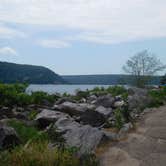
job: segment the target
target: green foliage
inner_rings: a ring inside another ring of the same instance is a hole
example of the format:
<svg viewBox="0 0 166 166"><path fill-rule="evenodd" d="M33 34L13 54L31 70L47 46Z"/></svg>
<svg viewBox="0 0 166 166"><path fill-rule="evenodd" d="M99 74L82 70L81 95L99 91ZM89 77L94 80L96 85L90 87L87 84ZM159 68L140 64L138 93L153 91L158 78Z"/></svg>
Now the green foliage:
<svg viewBox="0 0 166 166"><path fill-rule="evenodd" d="M52 103L59 98L57 97L59 96L54 95L50 95L44 92L39 92L41 91L37 92L33 92L31 95L31 97L32 103L39 104L41 104L45 102L46 101Z"/></svg>
<svg viewBox="0 0 166 166"><path fill-rule="evenodd" d="M79 166L79 159L67 149L60 151L56 148L51 148L51 150L48 146L48 142L46 140L45 142L39 143L32 143L25 147L20 147L16 148L10 152L8 151L1 153L0 156L1 164L4 166L48 166Z"/></svg>
<svg viewBox="0 0 166 166"><path fill-rule="evenodd" d="M84 154L81 158L81 166L99 166L99 162L94 154Z"/></svg>
<svg viewBox="0 0 166 166"><path fill-rule="evenodd" d="M33 110L34 111L30 111L28 115L28 119L31 120L33 120L37 117L35 116L39 113L37 111Z"/></svg>
<svg viewBox="0 0 166 166"><path fill-rule="evenodd" d="M8 123L8 125L14 128L19 136L19 137L24 145L26 143L30 140L34 141L39 140L46 140L48 139L48 135L46 133L42 133L37 130L36 128L27 126L22 122L15 120L10 120Z"/></svg>
<svg viewBox="0 0 166 166"><path fill-rule="evenodd" d="M83 98L87 98L89 95L89 91L88 90L84 91L79 90L75 90L77 91L76 94L76 95L70 97L73 99L77 101L81 100Z"/></svg>
<svg viewBox="0 0 166 166"><path fill-rule="evenodd" d="M126 97L128 94L127 95L127 90L122 86L111 86L106 89L107 92L112 94L114 96L122 95Z"/></svg>
<svg viewBox="0 0 166 166"><path fill-rule="evenodd" d="M25 93L25 90L27 86L27 84L0 84L0 105L7 106L15 106L13 105L21 106L25 106L31 104L45 104L45 102L52 104L50 103L52 103L59 98L57 95L50 95L44 92L34 92L30 95Z"/></svg>
<svg viewBox="0 0 166 166"><path fill-rule="evenodd" d="M166 87L162 87L161 89L157 90L153 90L149 91L149 95L151 98L151 102L149 106L150 107L157 107L163 105L166 101Z"/></svg>
<svg viewBox="0 0 166 166"><path fill-rule="evenodd" d="M57 148L58 147L61 149L63 149L65 144L65 139L63 138L61 133L56 131L58 130L54 127L53 128L53 124L51 124L48 129L47 132L48 135L51 141L55 142L57 144Z"/></svg>
<svg viewBox="0 0 166 166"><path fill-rule="evenodd" d="M160 81L161 86L162 85L166 85L166 75L162 77Z"/></svg>
<svg viewBox="0 0 166 166"><path fill-rule="evenodd" d="M0 80L4 83L14 83L18 82L23 83L28 82L26 83L41 84L50 84L61 83L65 83L65 81L58 75L49 69L41 66L24 65L14 64L15 63L0 62Z"/></svg>
<svg viewBox="0 0 166 166"><path fill-rule="evenodd" d="M120 130L123 126L124 124L124 119L123 115L122 110L118 109L115 111L115 127Z"/></svg>

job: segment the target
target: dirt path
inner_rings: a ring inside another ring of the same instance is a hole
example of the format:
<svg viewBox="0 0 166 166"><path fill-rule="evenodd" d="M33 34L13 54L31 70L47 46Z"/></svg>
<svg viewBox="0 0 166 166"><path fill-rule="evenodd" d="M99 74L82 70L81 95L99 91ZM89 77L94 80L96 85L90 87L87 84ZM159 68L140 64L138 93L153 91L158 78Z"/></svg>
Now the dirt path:
<svg viewBox="0 0 166 166"><path fill-rule="evenodd" d="M137 127L136 132L130 133L127 140L123 141L120 142L111 146L111 145L104 150L103 154L100 155L101 162L101 166L166 166L166 106L164 106L157 109L153 109L153 111L149 113L146 114L143 119L139 122Z"/></svg>

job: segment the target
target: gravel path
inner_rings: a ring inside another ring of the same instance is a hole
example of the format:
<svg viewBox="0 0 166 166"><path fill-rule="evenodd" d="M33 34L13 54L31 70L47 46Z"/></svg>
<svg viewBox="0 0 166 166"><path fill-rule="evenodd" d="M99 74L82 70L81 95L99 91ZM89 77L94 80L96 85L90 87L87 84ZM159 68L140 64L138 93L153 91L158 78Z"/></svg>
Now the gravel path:
<svg viewBox="0 0 166 166"><path fill-rule="evenodd" d="M166 106L161 107L156 109L154 109L149 113L145 114L142 120L139 121L137 127L136 131L129 134L127 139L118 143L111 145L107 148L104 151L100 156L101 162L101 166L166 166Z"/></svg>

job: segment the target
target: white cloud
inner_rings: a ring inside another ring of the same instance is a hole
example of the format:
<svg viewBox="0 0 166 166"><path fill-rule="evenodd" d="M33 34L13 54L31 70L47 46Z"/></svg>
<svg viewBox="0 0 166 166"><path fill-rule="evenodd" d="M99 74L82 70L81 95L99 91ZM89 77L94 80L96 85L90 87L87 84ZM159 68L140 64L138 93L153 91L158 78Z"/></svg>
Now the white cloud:
<svg viewBox="0 0 166 166"><path fill-rule="evenodd" d="M80 30L81 34L75 37L81 40L92 42L102 43L106 44L113 43L122 42L141 39L147 38L160 37L166 37L166 21L165 17L166 13L166 0L99 0L34 0L1 0L0 7L0 20L10 22L28 24L35 24L39 25L63 28L68 30L73 29Z"/></svg>
<svg viewBox="0 0 166 166"><path fill-rule="evenodd" d="M48 39L45 39L37 41L38 44L44 47L49 48L64 48L72 46L70 44L70 43L64 41L58 40Z"/></svg>
<svg viewBox="0 0 166 166"><path fill-rule="evenodd" d="M12 48L7 46L8 47L4 47L0 48L0 55L17 55L18 54L15 49Z"/></svg>
<svg viewBox="0 0 166 166"><path fill-rule="evenodd" d="M12 28L10 28L2 24L0 24L0 38L8 38L6 39L11 38L18 37L22 38L26 37L25 33L24 33Z"/></svg>

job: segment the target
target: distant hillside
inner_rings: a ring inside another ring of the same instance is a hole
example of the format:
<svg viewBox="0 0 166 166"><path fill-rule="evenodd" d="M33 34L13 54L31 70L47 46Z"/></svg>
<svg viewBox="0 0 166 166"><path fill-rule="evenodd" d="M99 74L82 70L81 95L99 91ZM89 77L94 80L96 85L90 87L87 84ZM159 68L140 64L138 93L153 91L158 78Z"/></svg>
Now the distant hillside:
<svg viewBox="0 0 166 166"><path fill-rule="evenodd" d="M62 77L64 80L71 84L95 84L100 85L98 84L105 85L109 85L126 84L131 84L131 83L133 79L133 77L128 75L124 75L112 74L108 74L106 75L78 75L62 76ZM159 84L160 80L161 77L156 77L158 76L154 77L153 78L153 79L150 84L155 84L155 85Z"/></svg>
<svg viewBox="0 0 166 166"><path fill-rule="evenodd" d="M49 69L45 67L40 66L24 65L16 64L14 63L0 62L0 81L4 83L8 83L23 82L37 84L54 84L65 83L65 81L58 75Z"/></svg>

